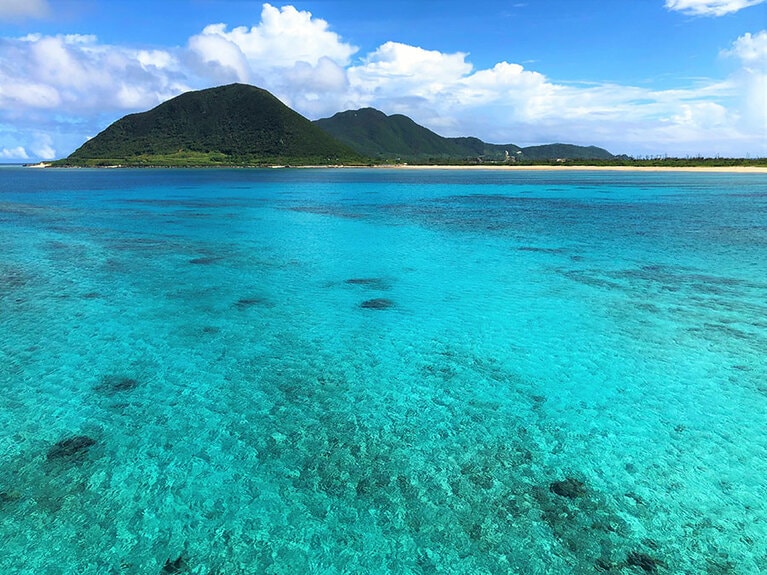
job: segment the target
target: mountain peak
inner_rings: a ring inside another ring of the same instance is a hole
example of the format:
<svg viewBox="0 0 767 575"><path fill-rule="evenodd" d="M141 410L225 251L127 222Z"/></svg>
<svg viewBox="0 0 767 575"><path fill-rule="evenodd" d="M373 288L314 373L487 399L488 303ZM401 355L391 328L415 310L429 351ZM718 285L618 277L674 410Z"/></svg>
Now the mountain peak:
<svg viewBox="0 0 767 575"><path fill-rule="evenodd" d="M214 165L218 162L223 165L316 164L331 164L362 160L355 152L331 137L301 115L287 107L268 91L247 84L236 83L182 94L146 112L125 116L87 142L67 158L66 162L93 165L112 163L131 165L195 164Z"/></svg>

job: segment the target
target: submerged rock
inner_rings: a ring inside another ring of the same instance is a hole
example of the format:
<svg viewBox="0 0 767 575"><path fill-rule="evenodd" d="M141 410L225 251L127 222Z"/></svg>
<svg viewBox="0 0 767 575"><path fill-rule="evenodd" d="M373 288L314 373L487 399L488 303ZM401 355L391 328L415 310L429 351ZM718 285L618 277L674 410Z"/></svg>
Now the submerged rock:
<svg viewBox="0 0 767 575"><path fill-rule="evenodd" d="M388 309L395 305L393 301L389 299L385 298L373 298L375 299L366 300L361 303L360 307L368 309L375 309L379 310Z"/></svg>
<svg viewBox="0 0 767 575"><path fill-rule="evenodd" d="M551 483L548 489L554 494L572 499L585 495L586 492L584 483L572 477L569 477L564 480Z"/></svg>
<svg viewBox="0 0 767 575"><path fill-rule="evenodd" d="M598 558L595 562L595 568L600 571L607 572L612 571L615 566L609 559Z"/></svg>
<svg viewBox="0 0 767 575"><path fill-rule="evenodd" d="M389 284L385 279L381 278L352 278L345 280L345 283L351 285L356 285L371 289L378 290L387 290L390 288Z"/></svg>
<svg viewBox="0 0 767 575"><path fill-rule="evenodd" d="M201 265L205 265L214 263L222 259L221 257L217 256L208 256L206 257L201 257L190 259L189 262L190 264Z"/></svg>
<svg viewBox="0 0 767 575"><path fill-rule="evenodd" d="M242 298L238 300L235 304L235 308L242 310L247 309L254 306L260 306L265 305L269 302L266 298L260 297L251 297L249 298Z"/></svg>
<svg viewBox="0 0 767 575"><path fill-rule="evenodd" d="M96 444L96 440L90 437L83 435L79 435L64 439L58 442L47 451L47 460L58 460L79 458L85 455L90 447Z"/></svg>
<svg viewBox="0 0 767 575"><path fill-rule="evenodd" d="M165 563L161 571L161 575L174 574L180 573L189 567L181 554L179 557L174 560L168 558Z"/></svg>
<svg viewBox="0 0 767 575"><path fill-rule="evenodd" d="M123 392L131 391L139 386L139 381L131 377L110 375L102 378L102 380L100 384L95 387L96 391L106 395L111 395Z"/></svg>
<svg viewBox="0 0 767 575"><path fill-rule="evenodd" d="M647 573L653 573L657 572L658 567L665 564L661 561L654 558L643 552L630 552L627 557L626 562L627 565L632 566L639 567Z"/></svg>
<svg viewBox="0 0 767 575"><path fill-rule="evenodd" d="M0 491L0 505L6 503L10 503L18 501L21 499L21 494L16 491Z"/></svg>

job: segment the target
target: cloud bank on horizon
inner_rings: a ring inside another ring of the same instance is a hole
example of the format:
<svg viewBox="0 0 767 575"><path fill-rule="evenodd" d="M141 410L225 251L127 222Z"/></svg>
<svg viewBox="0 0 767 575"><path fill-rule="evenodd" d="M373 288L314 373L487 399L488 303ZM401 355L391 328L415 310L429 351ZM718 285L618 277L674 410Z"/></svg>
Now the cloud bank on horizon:
<svg viewBox="0 0 767 575"><path fill-rule="evenodd" d="M763 3L766 0L666 0L665 5L668 9L682 12L693 15L712 16L722 16L727 14L736 12L742 9Z"/></svg>
<svg viewBox="0 0 767 575"><path fill-rule="evenodd" d="M16 37L0 37L0 161L27 161L65 156L122 115L150 108L185 91L234 82L250 83L269 90L288 105L313 120L339 111L371 106L390 114L402 113L444 136L475 136L490 142L526 145L559 141L603 146L614 153L688 155L767 156L767 30L745 32L731 40L730 45L704 57L725 62L732 68L722 78L685 80L685 85L660 90L617 82L571 83L558 81L515 62L502 60L489 67L475 68L466 52L449 53L390 40L365 53L335 32L325 20L289 5L278 7L263 3L258 23L250 26L212 23L188 37L184 45L166 47L108 44L94 35L29 33ZM717 18L761 3L765 0L665 0L665 9L685 15ZM43 0L0 0L0 20L33 20L53 14L53 5Z"/></svg>

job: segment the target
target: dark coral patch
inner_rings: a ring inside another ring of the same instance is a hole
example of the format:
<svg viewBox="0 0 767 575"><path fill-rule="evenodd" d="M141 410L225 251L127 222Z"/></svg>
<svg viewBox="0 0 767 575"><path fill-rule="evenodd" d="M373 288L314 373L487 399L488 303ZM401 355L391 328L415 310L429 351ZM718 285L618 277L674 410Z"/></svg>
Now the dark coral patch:
<svg viewBox="0 0 767 575"><path fill-rule="evenodd" d="M517 250L522 251L539 253L550 254L561 254L565 252L565 248L548 248L533 246L520 246Z"/></svg>
<svg viewBox="0 0 767 575"><path fill-rule="evenodd" d="M52 446L47 453L47 460L77 459L84 456L90 447L97 443L93 438L83 435L77 435L61 440Z"/></svg>
<svg viewBox="0 0 767 575"><path fill-rule="evenodd" d="M221 257L215 256L208 256L206 257L201 257L190 259L189 262L190 264L201 265L206 265L214 263L222 259Z"/></svg>
<svg viewBox="0 0 767 575"><path fill-rule="evenodd" d="M665 564L661 561L654 558L643 552L630 552L627 557L626 561L627 565L638 567L648 573L653 573L657 572L658 567Z"/></svg>
<svg viewBox="0 0 767 575"><path fill-rule="evenodd" d="M256 306L263 306L267 305L268 301L266 298L260 297L250 297L246 298L240 298L235 304L236 309L244 310Z"/></svg>
<svg viewBox="0 0 767 575"><path fill-rule="evenodd" d="M551 483L548 489L554 494L572 499L585 495L586 492L584 483L572 477L569 477L564 480Z"/></svg>
<svg viewBox="0 0 767 575"><path fill-rule="evenodd" d="M613 570L614 564L607 559L600 558L595 561L595 568L600 571L609 572Z"/></svg>
<svg viewBox="0 0 767 575"><path fill-rule="evenodd" d="M20 493L16 491L0 491L0 505L7 503L11 503L19 501L21 497Z"/></svg>
<svg viewBox="0 0 767 575"><path fill-rule="evenodd" d="M110 375L104 377L99 385L96 386L95 390L102 394L110 396L116 394L131 391L135 389L140 385L137 379L125 376L120 376Z"/></svg>
<svg viewBox="0 0 767 575"><path fill-rule="evenodd" d="M371 309L382 310L391 308L395 305L393 301L389 299L385 298L373 298L375 299L366 300L361 303L360 307L367 309Z"/></svg>
<svg viewBox="0 0 767 575"><path fill-rule="evenodd" d="M356 285L371 289L384 291L390 289L389 283L384 278L352 278L345 280L345 283L351 285Z"/></svg>
<svg viewBox="0 0 767 575"><path fill-rule="evenodd" d="M176 560L167 559L161 571L161 575L174 574L180 573L189 567L181 554Z"/></svg>
<svg viewBox="0 0 767 575"><path fill-rule="evenodd" d="M363 215L344 210L334 206L297 206L288 208L290 211L320 215L324 215L352 219L359 219L364 217Z"/></svg>

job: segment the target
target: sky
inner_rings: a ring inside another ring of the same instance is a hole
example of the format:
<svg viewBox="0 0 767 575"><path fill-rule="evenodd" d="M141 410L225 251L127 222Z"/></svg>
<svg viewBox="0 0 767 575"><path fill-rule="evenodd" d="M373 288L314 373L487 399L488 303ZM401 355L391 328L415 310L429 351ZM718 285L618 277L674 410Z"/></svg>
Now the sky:
<svg viewBox="0 0 767 575"><path fill-rule="evenodd" d="M263 87L312 121L344 110L374 107L388 114L402 113L444 137L475 136L487 142L523 146L557 142L601 146L618 155L649 156L767 157L767 0L404 0L312 0L287 3L241 0L0 0L0 162L28 162L64 157L125 114L144 111L186 91L239 82Z"/></svg>

